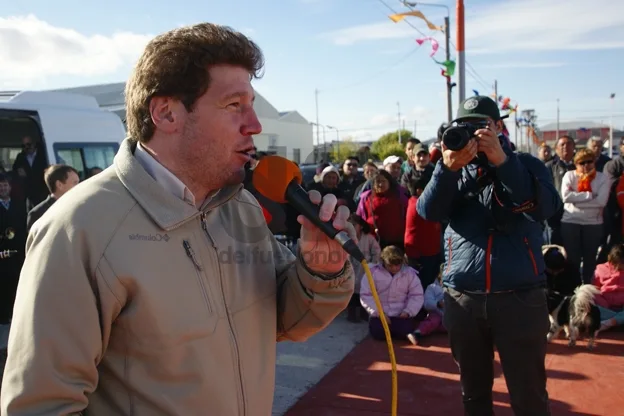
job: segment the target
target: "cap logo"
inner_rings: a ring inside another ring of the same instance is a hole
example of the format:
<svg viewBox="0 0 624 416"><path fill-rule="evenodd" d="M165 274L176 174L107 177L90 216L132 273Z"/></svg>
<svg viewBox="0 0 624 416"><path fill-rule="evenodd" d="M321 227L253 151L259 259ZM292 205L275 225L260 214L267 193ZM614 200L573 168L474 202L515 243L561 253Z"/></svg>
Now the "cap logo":
<svg viewBox="0 0 624 416"><path fill-rule="evenodd" d="M475 98L467 100L464 104L464 109L469 111L474 109L478 106L478 102Z"/></svg>

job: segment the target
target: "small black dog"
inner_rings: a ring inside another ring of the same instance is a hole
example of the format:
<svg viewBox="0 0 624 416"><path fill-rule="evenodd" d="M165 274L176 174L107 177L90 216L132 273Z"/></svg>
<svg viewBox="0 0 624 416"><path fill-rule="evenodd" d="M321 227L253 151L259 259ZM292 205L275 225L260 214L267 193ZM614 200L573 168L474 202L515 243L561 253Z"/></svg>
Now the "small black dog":
<svg viewBox="0 0 624 416"><path fill-rule="evenodd" d="M576 345L576 341L581 335L589 339L587 347L592 350L595 346L595 339L598 334L601 322L599 309L594 302L594 296L601 293L594 285L586 284L578 287L573 296L563 296L555 292L549 292L548 296L549 300L549 309L551 325L547 338L549 342L560 334L563 328L569 341L567 345L572 346ZM557 304L557 298L561 299Z"/></svg>

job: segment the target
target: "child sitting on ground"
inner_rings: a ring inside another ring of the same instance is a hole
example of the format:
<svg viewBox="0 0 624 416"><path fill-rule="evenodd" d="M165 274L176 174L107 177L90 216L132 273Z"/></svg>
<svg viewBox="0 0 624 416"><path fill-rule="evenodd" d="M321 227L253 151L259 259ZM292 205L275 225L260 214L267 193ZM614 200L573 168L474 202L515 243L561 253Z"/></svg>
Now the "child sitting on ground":
<svg viewBox="0 0 624 416"><path fill-rule="evenodd" d="M371 267L371 272L378 296L389 326L392 338L405 340L407 336L415 330L415 322L414 318L419 312L423 305L423 290L417 271L406 264L406 257L403 251L397 246L386 246L381 253L381 263ZM369 323L369 332L374 339L385 340L385 334L375 302L367 279L363 279L361 283L360 296L361 303L370 316Z"/></svg>
<svg viewBox="0 0 624 416"><path fill-rule="evenodd" d="M349 221L353 224L356 234L359 248L370 267L379 262L381 250L379 244L371 232L370 225L360 216L356 214L352 214ZM351 322L359 322L363 319L368 319L368 315L360 302L360 289L362 279L367 279L364 269L361 263L350 257L350 261L353 267L355 279L355 285L354 292L348 305L348 313L347 320Z"/></svg>
<svg viewBox="0 0 624 416"><path fill-rule="evenodd" d="M619 243L612 248L608 256L608 262L598 265L595 270L593 284L600 289L601 295L596 296L595 301L601 312L601 326L600 330L605 330L617 326L624 325L624 243Z"/></svg>
<svg viewBox="0 0 624 416"><path fill-rule="evenodd" d="M444 291L441 282L444 265L440 265L437 279L426 288L424 296L424 307L428 312L427 317L421 322L416 330L407 336L409 341L414 345L418 344L423 336L436 332L441 332L446 331L443 323L444 309Z"/></svg>

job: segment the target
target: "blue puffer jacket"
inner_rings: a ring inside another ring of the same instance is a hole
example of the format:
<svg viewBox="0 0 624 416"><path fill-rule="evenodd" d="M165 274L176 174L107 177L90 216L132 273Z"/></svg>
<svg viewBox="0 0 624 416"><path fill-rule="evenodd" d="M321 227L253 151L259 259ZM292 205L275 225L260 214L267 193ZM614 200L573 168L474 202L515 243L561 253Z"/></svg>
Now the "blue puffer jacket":
<svg viewBox="0 0 624 416"><path fill-rule="evenodd" d="M477 183L477 178L485 179L477 165L472 164L456 172L450 171L440 160L437 164L431 180L418 200L417 207L419 214L429 221L448 222L445 233L445 245L446 263L443 274L443 284L459 291L491 293L512 290L522 290L546 285L541 247L543 243L541 222L554 215L562 205L562 201L553 184L551 176L542 162L529 154L514 154L505 144L503 148L508 157L502 165L492 169L496 179L488 184Z"/></svg>

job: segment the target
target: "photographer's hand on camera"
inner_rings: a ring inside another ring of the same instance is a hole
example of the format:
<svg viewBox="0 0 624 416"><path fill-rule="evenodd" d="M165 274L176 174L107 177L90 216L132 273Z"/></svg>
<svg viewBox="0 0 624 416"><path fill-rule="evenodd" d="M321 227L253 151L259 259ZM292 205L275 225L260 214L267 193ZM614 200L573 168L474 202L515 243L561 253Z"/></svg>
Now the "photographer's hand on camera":
<svg viewBox="0 0 624 416"><path fill-rule="evenodd" d="M497 167L503 164L507 157L503 150L499 137L492 129L480 129L475 132L478 152L482 152L487 158L490 163Z"/></svg>
<svg viewBox="0 0 624 416"><path fill-rule="evenodd" d="M473 139L463 148L461 150L455 151L448 149L442 142L443 158L443 163L450 171L458 171L471 162L475 157L477 155L478 147L477 141Z"/></svg>

